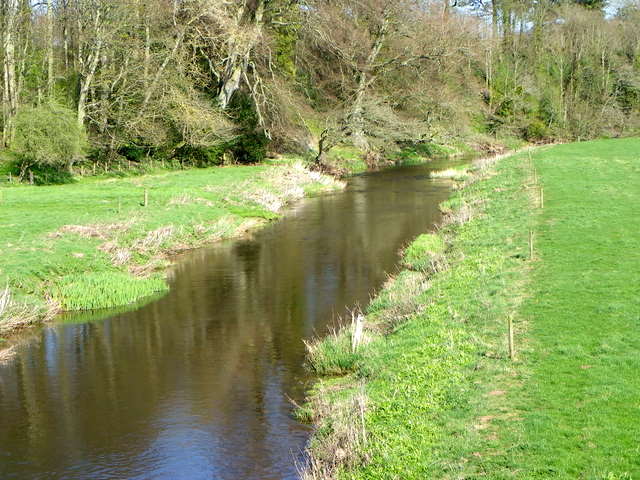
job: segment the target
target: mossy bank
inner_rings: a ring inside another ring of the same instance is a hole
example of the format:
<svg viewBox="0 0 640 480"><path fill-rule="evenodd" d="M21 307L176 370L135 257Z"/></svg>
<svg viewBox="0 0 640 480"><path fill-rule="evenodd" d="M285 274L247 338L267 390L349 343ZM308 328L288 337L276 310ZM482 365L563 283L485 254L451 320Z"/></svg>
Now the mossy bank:
<svg viewBox="0 0 640 480"><path fill-rule="evenodd" d="M0 280L3 301L0 313L0 335L5 335L28 324L40 322L61 311L107 308L129 304L147 296L167 290L165 271L172 254L222 239L241 235L277 217L286 204L307 195L342 188L344 184L330 177L308 170L301 162L290 159L259 166L236 166L170 171L159 170L154 173L129 178L81 178L72 184L56 186L7 186L0 188L0 221L2 225Z"/></svg>
<svg viewBox="0 0 640 480"><path fill-rule="evenodd" d="M640 140L626 139L542 147L494 161L477 162L457 193L441 206L447 217L437 234L419 237L404 253L404 268L370 304L363 317L354 316L352 324L325 339L309 345L309 367L321 376L300 416L317 427L309 447L309 464L303 474L306 479L549 478L628 479L640 474L637 447L640 419L636 406L640 395L634 376L640 366L637 334L638 307L637 236L640 226L634 206L640 204ZM508 319L514 326L515 360L509 357Z"/></svg>

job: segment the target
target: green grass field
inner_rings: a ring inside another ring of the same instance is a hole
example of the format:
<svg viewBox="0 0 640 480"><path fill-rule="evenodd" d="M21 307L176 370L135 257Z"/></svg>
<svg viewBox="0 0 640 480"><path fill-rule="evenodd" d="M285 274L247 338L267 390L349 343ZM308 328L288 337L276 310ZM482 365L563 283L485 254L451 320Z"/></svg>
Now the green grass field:
<svg viewBox="0 0 640 480"><path fill-rule="evenodd" d="M340 352L340 344L350 348L351 328L311 348L310 365L320 372L348 374L319 382L303 415L314 419L319 427L310 448L314 459L308 478L319 478L332 474L344 479L513 479L640 479L640 335L640 139L624 139L545 147L533 152L531 163L526 151L503 160L445 204L452 221L439 232L447 241L446 265L424 271L403 271L372 303L367 314L364 345L355 352ZM507 345L507 319L511 316L515 325L516 362L510 361ZM534 259L529 258L529 230L534 232ZM362 435L357 410L366 404ZM544 187L544 206L540 206L539 187Z"/></svg>
<svg viewBox="0 0 640 480"><path fill-rule="evenodd" d="M166 289L164 269L168 263L167 254L240 234L263 220L275 218L283 204L307 194L340 187L339 182L304 169L301 164L286 160L273 165L220 167L179 171L160 171L154 174L122 178L82 178L74 184L55 186L0 186L0 287L10 286L13 307L0 320L0 333L24 322L42 319L46 312L54 310L80 310L111 307L132 303L141 298ZM144 207L145 189L148 200Z"/></svg>
<svg viewBox="0 0 640 480"><path fill-rule="evenodd" d="M538 260L534 263L528 296L519 313L528 326L521 341L528 342L515 378L502 380L505 393L500 401L487 407L486 414L496 416L495 425L488 425L473 466L477 472L489 471L492 478L578 478L601 479L640 478L640 140L631 139L560 146L533 156L545 193L545 206L538 218L536 227ZM517 420L505 418L504 411L516 413Z"/></svg>

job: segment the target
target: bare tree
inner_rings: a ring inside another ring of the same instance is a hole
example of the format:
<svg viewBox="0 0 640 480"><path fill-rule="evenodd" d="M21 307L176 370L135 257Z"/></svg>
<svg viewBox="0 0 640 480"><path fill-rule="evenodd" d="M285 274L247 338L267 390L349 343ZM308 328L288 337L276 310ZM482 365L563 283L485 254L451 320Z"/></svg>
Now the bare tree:
<svg viewBox="0 0 640 480"><path fill-rule="evenodd" d="M10 142L12 135L12 121L17 111L19 94L16 66L17 61L16 54L16 37L19 12L19 7L18 0L4 0L3 4L2 43L4 52L3 65L3 96L2 100L3 108L3 144L6 145Z"/></svg>

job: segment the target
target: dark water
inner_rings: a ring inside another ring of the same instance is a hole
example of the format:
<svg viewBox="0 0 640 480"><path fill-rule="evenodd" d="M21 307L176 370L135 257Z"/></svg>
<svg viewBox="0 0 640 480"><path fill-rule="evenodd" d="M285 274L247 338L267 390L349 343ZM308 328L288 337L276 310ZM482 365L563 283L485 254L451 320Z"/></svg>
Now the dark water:
<svg viewBox="0 0 640 480"><path fill-rule="evenodd" d="M15 359L0 367L0 479L190 479L260 480L297 478L296 467L310 430L293 419L291 399L301 401L310 380L302 367L305 353L302 340L324 332L346 308L364 304L395 268L399 248L439 220L437 205L450 194L448 182L428 179L429 170L448 166L444 161L425 166L403 167L354 177L344 192L302 201L289 210L284 219L255 234L254 238L224 243L186 255L176 268L170 295L132 312L112 315L82 323L71 321L46 328L19 348Z"/></svg>

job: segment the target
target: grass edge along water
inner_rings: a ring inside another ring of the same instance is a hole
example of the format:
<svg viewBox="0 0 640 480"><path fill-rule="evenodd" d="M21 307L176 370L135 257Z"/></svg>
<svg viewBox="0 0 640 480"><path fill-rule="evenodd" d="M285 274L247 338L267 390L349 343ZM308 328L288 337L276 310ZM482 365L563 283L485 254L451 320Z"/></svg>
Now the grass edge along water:
<svg viewBox="0 0 640 480"><path fill-rule="evenodd" d="M637 226L626 211L612 231L608 231L608 211L624 209L624 197L640 195L632 186L640 184L639 139L624 139L544 147L511 155L494 164L474 165L473 176L443 207L448 219L437 234L447 246L443 259L422 262L430 268L402 270L376 297L367 309L360 347L353 349L353 324L309 346L309 368L322 376L298 414L301 420L313 422L317 428L309 446L309 463L303 473L304 479L555 478L632 479L640 470L632 438L638 435L638 389L631 372L639 367L637 341L627 338L634 321L632 287L607 288L607 296L589 296L588 287L582 292L591 308L602 302L610 312L627 314L620 328L602 322L597 310L583 312L582 333L573 337L568 327L558 336L556 321L563 319L565 328L579 299L571 292L576 279L560 274L570 265L575 276L591 261L605 269L593 274L615 283L617 274L608 275L600 257L623 246L628 256L635 256L630 229ZM598 222L585 223L597 231L602 245L594 252L597 235L584 242L574 234L594 207L599 209ZM630 266L619 265L622 281L640 284ZM509 319L514 326L515 362L509 355ZM621 168L627 177L619 189L614 185ZM592 178L583 171L585 164L601 172ZM558 243L549 233L559 223ZM597 199L587 200L592 191L600 192ZM616 402L614 393L622 396L625 402ZM624 379L616 372L623 366ZM564 218L557 217L562 205ZM615 235L618 228L627 235Z"/></svg>
<svg viewBox="0 0 640 480"><path fill-rule="evenodd" d="M0 285L8 287L0 318L0 334L5 335L29 325L44 321L61 311L111 308L133 303L143 298L167 290L166 269L173 254L224 239L243 235L278 217L284 206L304 196L344 188L344 182L308 169L301 162L287 159L272 165L218 167L161 173L117 179L82 179L75 184L52 186L15 186L2 188L2 260L0 264Z"/></svg>

